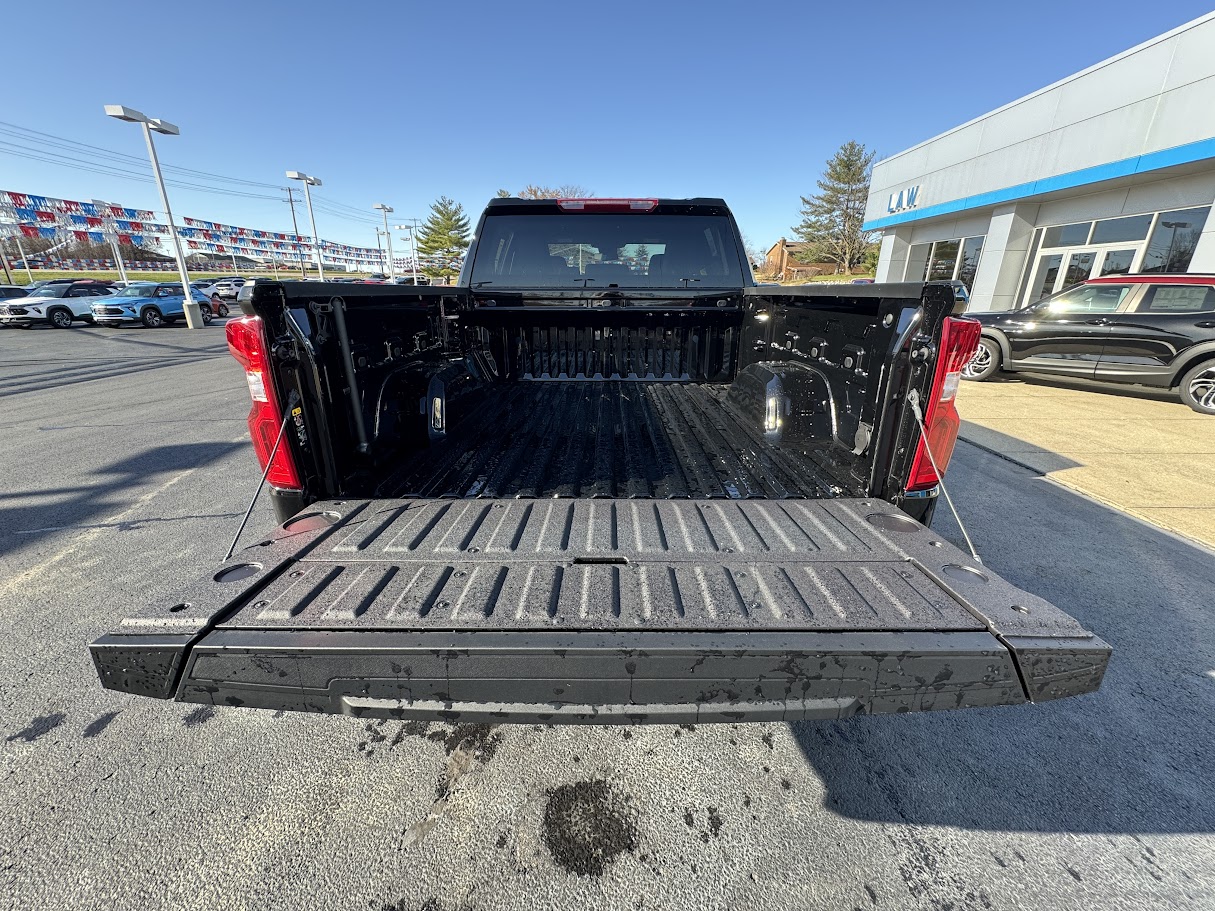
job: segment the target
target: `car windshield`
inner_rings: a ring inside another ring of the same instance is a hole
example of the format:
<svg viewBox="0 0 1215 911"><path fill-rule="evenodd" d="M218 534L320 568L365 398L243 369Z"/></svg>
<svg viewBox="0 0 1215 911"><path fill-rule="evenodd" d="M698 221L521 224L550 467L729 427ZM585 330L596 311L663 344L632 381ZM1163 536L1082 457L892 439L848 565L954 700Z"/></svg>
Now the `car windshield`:
<svg viewBox="0 0 1215 911"><path fill-rule="evenodd" d="M486 218L471 272L471 284L499 287L675 288L734 287L743 282L733 228L725 216L641 214L573 213L548 215L501 215Z"/></svg>
<svg viewBox="0 0 1215 911"><path fill-rule="evenodd" d="M117 296L125 298L139 298L152 296L158 286L154 283L135 283L118 292Z"/></svg>

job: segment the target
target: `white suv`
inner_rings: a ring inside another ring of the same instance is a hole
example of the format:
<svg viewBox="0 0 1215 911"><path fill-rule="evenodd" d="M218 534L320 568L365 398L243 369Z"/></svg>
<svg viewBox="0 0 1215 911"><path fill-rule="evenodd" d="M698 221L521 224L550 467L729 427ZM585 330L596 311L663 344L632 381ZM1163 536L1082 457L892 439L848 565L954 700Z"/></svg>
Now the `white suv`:
<svg viewBox="0 0 1215 911"><path fill-rule="evenodd" d="M46 284L38 288L28 297L11 299L0 305L0 325L28 328L37 323L44 322L61 329L70 328L75 320L93 322L91 307L98 297L109 295L113 289L108 283L93 281L78 281Z"/></svg>

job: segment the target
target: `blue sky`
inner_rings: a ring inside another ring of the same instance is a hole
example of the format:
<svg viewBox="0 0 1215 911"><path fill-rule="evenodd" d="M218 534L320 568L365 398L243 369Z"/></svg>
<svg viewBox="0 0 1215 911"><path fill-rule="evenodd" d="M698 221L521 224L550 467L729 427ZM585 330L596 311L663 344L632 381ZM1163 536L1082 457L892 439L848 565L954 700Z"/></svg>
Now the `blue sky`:
<svg viewBox="0 0 1215 911"><path fill-rule="evenodd" d="M528 183L579 183L600 196L723 196L752 242L767 247L798 221L799 194L810 193L825 161L845 140L856 139L885 157L1208 12L1208 2L1172 0L1167 4L1025 0L1017 3L730 3L711 0L642 3L500 2L362 4L261 2L190 4L99 4L72 2L11 4L3 16L10 67L0 121L139 157L119 167L148 172L138 128L104 117L102 105L117 102L180 125L182 134L159 140L161 162L268 185L256 186L191 177L192 182L274 198L262 199L170 187L175 214L270 230L291 230L290 212L278 199L286 168L321 176L319 233L338 242L374 246L377 201L396 207L393 223L425 215L431 201L443 194L462 202L473 217L500 186L515 191ZM160 209L154 185L19 157L54 152L97 165L99 156L0 127L0 188L71 199L100 198L138 208Z"/></svg>

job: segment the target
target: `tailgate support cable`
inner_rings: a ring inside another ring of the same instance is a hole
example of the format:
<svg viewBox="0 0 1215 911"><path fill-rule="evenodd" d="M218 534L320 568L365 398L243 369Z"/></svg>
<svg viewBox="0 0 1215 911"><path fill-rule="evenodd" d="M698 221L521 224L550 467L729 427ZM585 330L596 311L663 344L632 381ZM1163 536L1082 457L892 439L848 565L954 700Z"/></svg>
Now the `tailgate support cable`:
<svg viewBox="0 0 1215 911"><path fill-rule="evenodd" d="M236 548L237 543L250 517L259 495L265 484L268 474L283 438L284 433L291 417L291 410L292 402L289 402L289 407L285 409L284 418L258 485L228 550L222 562L225 562L230 559Z"/></svg>
<svg viewBox="0 0 1215 911"><path fill-rule="evenodd" d="M968 533L952 501L944 481L943 474L938 468L931 448L920 405L920 397L918 391L913 388L908 394L908 401L920 430L925 451L933 468L937 475L939 485L949 508L964 538L968 548L974 560L982 565L983 561L978 554Z"/></svg>

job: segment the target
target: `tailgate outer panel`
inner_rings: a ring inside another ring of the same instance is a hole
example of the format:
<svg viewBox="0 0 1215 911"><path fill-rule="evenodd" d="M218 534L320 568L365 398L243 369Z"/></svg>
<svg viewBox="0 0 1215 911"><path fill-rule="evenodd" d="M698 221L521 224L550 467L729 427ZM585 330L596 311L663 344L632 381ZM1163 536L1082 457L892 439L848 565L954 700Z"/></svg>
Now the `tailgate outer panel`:
<svg viewBox="0 0 1215 911"><path fill-rule="evenodd" d="M256 568L234 584L203 580L174 604L151 606L124 621L122 630L93 644L94 657L106 686L188 701L396 717L620 722L840 717L859 712L899 712L1037 701L1093 691L1100 685L1110 648L1050 604L1010 585L892 506L874 499L801 500L440 499L321 502L220 569L253 562ZM136 655L141 643L193 643L176 659L163 654L152 669L179 676L160 681Z"/></svg>

